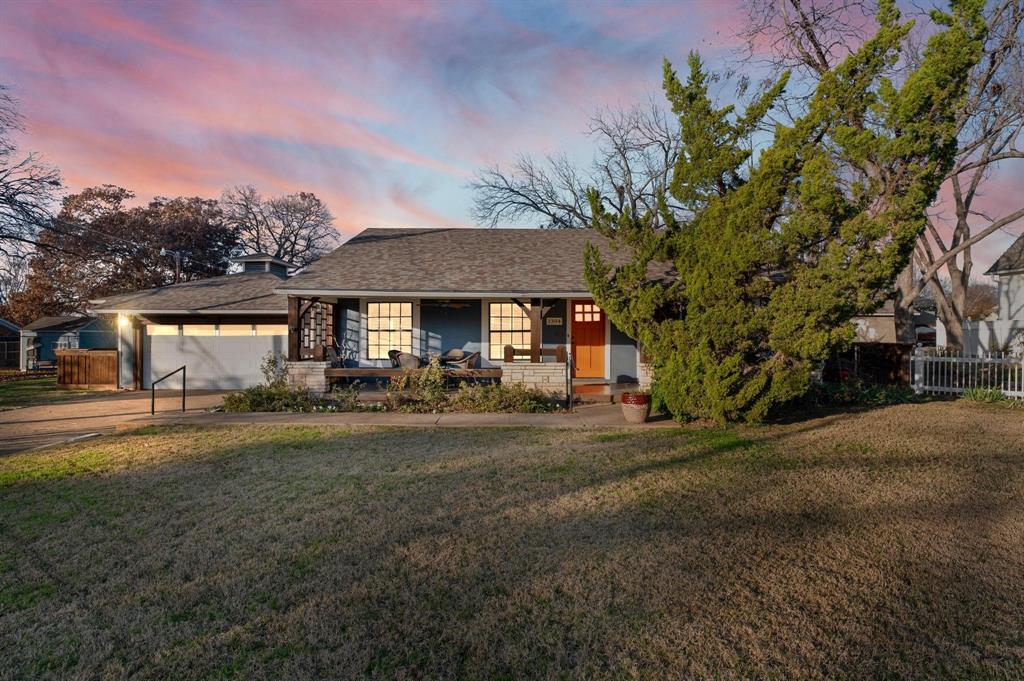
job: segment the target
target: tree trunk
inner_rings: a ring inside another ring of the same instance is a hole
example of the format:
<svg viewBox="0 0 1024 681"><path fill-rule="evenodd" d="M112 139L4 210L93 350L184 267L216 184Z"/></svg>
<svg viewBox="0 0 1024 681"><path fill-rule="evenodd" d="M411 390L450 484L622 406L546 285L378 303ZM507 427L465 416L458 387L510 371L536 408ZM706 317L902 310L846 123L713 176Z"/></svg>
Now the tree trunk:
<svg viewBox="0 0 1024 681"><path fill-rule="evenodd" d="M962 349L964 336L963 329L963 304L965 297L965 291L963 287L959 287L959 297L955 284L952 292L945 292L936 277L928 282L933 293L933 297L936 302L936 312L938 320L942 322L946 333L946 346L953 349Z"/></svg>
<svg viewBox="0 0 1024 681"><path fill-rule="evenodd" d="M893 300L894 306L894 322L897 341L902 343L916 344L916 334L913 305L914 275L913 265L911 262L901 273L898 278Z"/></svg>

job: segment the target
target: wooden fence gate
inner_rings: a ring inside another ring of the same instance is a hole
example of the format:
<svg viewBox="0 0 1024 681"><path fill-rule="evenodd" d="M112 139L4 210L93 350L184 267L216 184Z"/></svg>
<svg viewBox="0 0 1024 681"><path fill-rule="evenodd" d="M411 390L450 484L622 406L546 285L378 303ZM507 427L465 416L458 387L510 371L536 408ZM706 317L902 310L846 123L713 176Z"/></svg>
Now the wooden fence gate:
<svg viewBox="0 0 1024 681"><path fill-rule="evenodd" d="M59 387L70 388L105 389L114 390L118 388L118 351L114 349L57 349L57 383Z"/></svg>

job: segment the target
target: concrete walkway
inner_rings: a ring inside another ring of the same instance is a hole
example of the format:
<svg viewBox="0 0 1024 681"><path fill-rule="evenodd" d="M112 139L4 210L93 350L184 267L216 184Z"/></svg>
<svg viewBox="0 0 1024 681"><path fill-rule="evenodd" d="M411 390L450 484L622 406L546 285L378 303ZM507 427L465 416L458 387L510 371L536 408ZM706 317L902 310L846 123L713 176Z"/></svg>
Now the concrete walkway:
<svg viewBox="0 0 1024 681"><path fill-rule="evenodd" d="M119 425L150 417L150 392L126 392L100 396L88 396L78 399L44 405L22 407L0 412L0 455L56 444L75 438L114 432ZM220 404L225 393L205 391L187 394L186 415L196 414ZM181 409L180 391L157 391L156 407L158 414Z"/></svg>
<svg viewBox="0 0 1024 681"><path fill-rule="evenodd" d="M655 428L676 426L668 419L655 420L638 426L626 423L617 404L584 405L567 414L411 414L388 412L333 413L329 414L247 413L240 414L205 411L220 404L225 392L189 393L187 400L187 412L180 413L180 393L175 391L158 391L156 416L150 416L149 392L126 392L71 401L0 411L0 456L92 436L148 425L214 425L237 424L429 427L533 427L558 428Z"/></svg>
<svg viewBox="0 0 1024 681"><path fill-rule="evenodd" d="M617 403L580 406L573 413L545 414L469 414L465 413L415 414L388 412L357 412L314 414L270 413L242 413L166 414L148 418L135 419L122 425L121 428L131 428L146 425L219 425L242 424L280 425L388 426L409 427L531 427L558 428L654 428L677 427L674 422L665 418L657 418L644 424L634 425L626 422Z"/></svg>

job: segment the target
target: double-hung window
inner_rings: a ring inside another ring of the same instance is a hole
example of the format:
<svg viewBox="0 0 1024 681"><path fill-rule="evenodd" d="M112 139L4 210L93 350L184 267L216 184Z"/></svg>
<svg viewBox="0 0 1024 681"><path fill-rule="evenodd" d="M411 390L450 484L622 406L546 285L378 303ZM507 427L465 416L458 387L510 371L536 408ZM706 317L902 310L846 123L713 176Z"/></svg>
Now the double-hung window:
<svg viewBox="0 0 1024 681"><path fill-rule="evenodd" d="M367 359L374 360L388 359L388 352L395 349L404 352L412 352L413 311L411 302L368 302L367 307Z"/></svg>
<svg viewBox="0 0 1024 681"><path fill-rule="evenodd" d="M488 336L489 358L494 361L503 359L505 346L510 345L517 349L530 350L531 323L528 314L530 307L528 303L521 307L514 303L501 303L493 302L489 304L488 319Z"/></svg>

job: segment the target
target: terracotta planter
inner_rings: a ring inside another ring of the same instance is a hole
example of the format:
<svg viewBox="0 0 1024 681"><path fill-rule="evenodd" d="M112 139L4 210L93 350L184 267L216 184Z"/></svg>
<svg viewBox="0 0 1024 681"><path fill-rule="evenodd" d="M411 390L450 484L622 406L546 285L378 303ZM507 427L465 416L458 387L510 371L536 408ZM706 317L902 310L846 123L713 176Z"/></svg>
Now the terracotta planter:
<svg viewBox="0 0 1024 681"><path fill-rule="evenodd" d="M649 394L635 393L623 393L620 397L620 402L624 418L629 423L645 423L649 417L651 408L651 398Z"/></svg>

